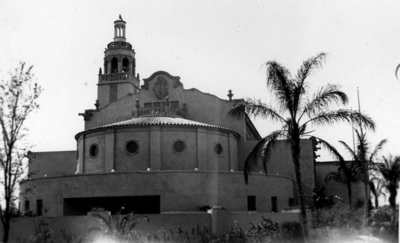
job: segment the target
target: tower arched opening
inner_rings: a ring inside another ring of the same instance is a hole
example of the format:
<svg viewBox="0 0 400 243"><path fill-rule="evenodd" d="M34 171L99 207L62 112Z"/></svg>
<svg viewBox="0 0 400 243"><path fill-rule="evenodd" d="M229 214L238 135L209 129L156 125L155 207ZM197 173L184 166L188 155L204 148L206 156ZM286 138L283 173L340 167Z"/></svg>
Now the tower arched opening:
<svg viewBox="0 0 400 243"><path fill-rule="evenodd" d="M124 58L123 60L122 67L122 72L130 72L129 67L129 62L128 58Z"/></svg>
<svg viewBox="0 0 400 243"><path fill-rule="evenodd" d="M117 73L118 71L118 60L115 56L113 59L112 57L111 64L111 72L113 73Z"/></svg>
<svg viewBox="0 0 400 243"><path fill-rule="evenodd" d="M106 58L104 61L104 74L108 74L108 63Z"/></svg>

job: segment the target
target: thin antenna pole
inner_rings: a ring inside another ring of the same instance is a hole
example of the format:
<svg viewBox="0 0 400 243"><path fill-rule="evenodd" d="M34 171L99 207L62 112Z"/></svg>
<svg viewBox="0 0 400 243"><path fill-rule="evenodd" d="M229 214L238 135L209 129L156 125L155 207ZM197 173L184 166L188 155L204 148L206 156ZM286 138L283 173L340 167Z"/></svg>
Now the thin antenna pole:
<svg viewBox="0 0 400 243"><path fill-rule="evenodd" d="M353 146L353 151L355 151L355 143L354 130L354 126L353 121L351 122L352 128L352 132ZM351 109L352 111L352 106Z"/></svg>
<svg viewBox="0 0 400 243"><path fill-rule="evenodd" d="M370 176L369 174L368 163L370 161L364 161L364 180L363 178L365 185L365 199L366 199L364 203L365 203L364 215L363 222L363 227L365 227L367 223L368 213L369 213L368 206L367 206L370 200L370 193L369 180ZM359 89L357 86L358 105L359 113L361 113L360 104ZM361 121L360 122L360 129L361 135L364 139L365 138L363 132ZM363 151L361 156L365 156L365 151ZM363 160L367 158L359 158Z"/></svg>
<svg viewBox="0 0 400 243"><path fill-rule="evenodd" d="M359 89L357 86L357 90L358 102L358 106L359 114L361 112L360 107L360 100L359 93Z"/></svg>
<svg viewBox="0 0 400 243"><path fill-rule="evenodd" d="M360 102L359 89L357 86L357 90L358 102L358 109L359 113L361 113ZM360 122L359 127L360 125L360 131L362 135L363 133L363 131L361 121Z"/></svg>

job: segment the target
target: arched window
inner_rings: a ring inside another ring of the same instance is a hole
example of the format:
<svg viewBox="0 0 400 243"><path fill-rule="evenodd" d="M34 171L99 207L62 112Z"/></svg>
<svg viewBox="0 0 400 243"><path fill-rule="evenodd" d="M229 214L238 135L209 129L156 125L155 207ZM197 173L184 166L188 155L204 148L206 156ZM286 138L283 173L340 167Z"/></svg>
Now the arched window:
<svg viewBox="0 0 400 243"><path fill-rule="evenodd" d="M129 62L128 58L125 58L123 59L122 72L128 72L129 70Z"/></svg>
<svg viewBox="0 0 400 243"><path fill-rule="evenodd" d="M105 59L104 62L104 74L108 74L108 66L107 59Z"/></svg>
<svg viewBox="0 0 400 243"><path fill-rule="evenodd" d="M113 59L112 57L111 64L111 73L117 73L118 71L118 60L115 56Z"/></svg>

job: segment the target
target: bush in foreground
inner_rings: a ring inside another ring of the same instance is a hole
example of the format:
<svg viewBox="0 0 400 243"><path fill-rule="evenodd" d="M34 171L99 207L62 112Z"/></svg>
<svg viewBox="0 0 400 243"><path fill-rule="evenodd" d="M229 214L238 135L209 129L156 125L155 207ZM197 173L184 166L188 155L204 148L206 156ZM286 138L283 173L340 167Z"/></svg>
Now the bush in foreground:
<svg viewBox="0 0 400 243"><path fill-rule="evenodd" d="M21 243L51 243L55 242L76 243L97 243L101 238L101 242L120 243L127 243L131 242L140 243L156 242L169 243L238 243L278 242L281 243L290 242L294 242L301 237L301 225L297 222L284 223L280 228L278 223L263 217L262 221L256 224L251 224L248 230L243 230L237 222L231 229L220 236L213 234L207 226L202 227L198 226L189 231L185 231L180 228L168 231L162 230L153 233L145 234L133 230L129 232L124 231L121 235L115 230L110 230L110 227L103 227L103 230L82 239L78 239L71 233L63 230L59 239L55 240L53 231L45 221L41 221L35 228L35 234L28 239L18 241ZM107 220L108 224L112 221ZM103 225L108 225L103 222Z"/></svg>

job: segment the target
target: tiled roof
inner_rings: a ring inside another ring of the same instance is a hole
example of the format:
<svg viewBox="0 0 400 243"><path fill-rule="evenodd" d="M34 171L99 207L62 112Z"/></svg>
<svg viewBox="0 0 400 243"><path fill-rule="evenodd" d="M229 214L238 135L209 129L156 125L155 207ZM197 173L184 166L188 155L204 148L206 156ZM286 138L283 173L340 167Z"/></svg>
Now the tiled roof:
<svg viewBox="0 0 400 243"><path fill-rule="evenodd" d="M124 127L141 126L161 125L170 126L185 126L202 127L220 129L227 131L232 132L240 136L240 135L233 131L229 129L222 127L208 124L190 120L182 118L172 117L141 117L137 118L133 118L129 120L124 121L110 124L92 128L78 134L76 135L87 132L96 130L100 130L110 128Z"/></svg>

